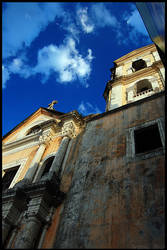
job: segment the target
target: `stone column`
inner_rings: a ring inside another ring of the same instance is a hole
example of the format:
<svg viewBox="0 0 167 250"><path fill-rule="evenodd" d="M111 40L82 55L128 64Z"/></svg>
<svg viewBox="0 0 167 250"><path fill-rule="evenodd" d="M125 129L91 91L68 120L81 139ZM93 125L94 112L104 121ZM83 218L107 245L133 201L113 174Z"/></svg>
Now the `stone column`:
<svg viewBox="0 0 167 250"><path fill-rule="evenodd" d="M31 183L34 177L39 164L44 152L46 148L46 144L44 143L42 143L39 147L36 154L35 155L34 159L33 159L30 167L26 173L25 177L24 178L24 179L28 179Z"/></svg>
<svg viewBox="0 0 167 250"><path fill-rule="evenodd" d="M35 246L36 242L41 237L40 233L43 226L48 223L48 214L49 214L51 198L49 194L45 191L45 187L40 186L40 185L36 187L35 191L34 188L31 189L30 200L27 211L25 215L24 221L22 224L22 229L18 234L15 241L14 245L14 249L33 249Z"/></svg>
<svg viewBox="0 0 167 250"><path fill-rule="evenodd" d="M10 231L10 230L16 226L21 213L26 207L26 196L24 196L24 194L18 191L13 190L6 191L8 192L3 193L2 202L3 203L2 210L2 242L4 245L6 238L7 238Z"/></svg>
<svg viewBox="0 0 167 250"><path fill-rule="evenodd" d="M46 130L48 131L43 132L43 133L39 138L39 145L40 145L34 158L29 169L28 170L24 178L26 181L31 182L32 182L36 172L41 159L46 148L49 143L49 142L51 139L51 135L50 131Z"/></svg>
<svg viewBox="0 0 167 250"><path fill-rule="evenodd" d="M60 168L66 152L70 139L68 136L65 136L62 140L59 148L54 159L49 172L54 172L58 173Z"/></svg>
<svg viewBox="0 0 167 250"><path fill-rule="evenodd" d="M73 123L72 121L68 121L63 125L62 130L62 134L63 138L60 145L49 171L49 174L51 177L53 172L57 174L59 173L63 160L65 156L66 151L69 143L70 139L75 137L76 136L75 132L75 128Z"/></svg>
<svg viewBox="0 0 167 250"><path fill-rule="evenodd" d="M14 249L33 249L36 241L39 234L40 230L42 224L40 220L34 216L35 217L30 217L26 220L24 228L20 233L19 231L19 237L17 237L14 245Z"/></svg>

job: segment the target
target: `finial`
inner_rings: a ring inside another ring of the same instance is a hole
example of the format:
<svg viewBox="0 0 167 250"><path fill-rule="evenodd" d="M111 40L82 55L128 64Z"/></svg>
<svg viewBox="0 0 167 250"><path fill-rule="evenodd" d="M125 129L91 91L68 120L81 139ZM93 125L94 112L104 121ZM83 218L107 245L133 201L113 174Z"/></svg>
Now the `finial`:
<svg viewBox="0 0 167 250"><path fill-rule="evenodd" d="M48 103L48 109L52 109L53 111L54 107L53 109L54 104L57 104L59 102L57 100L53 100L49 105Z"/></svg>

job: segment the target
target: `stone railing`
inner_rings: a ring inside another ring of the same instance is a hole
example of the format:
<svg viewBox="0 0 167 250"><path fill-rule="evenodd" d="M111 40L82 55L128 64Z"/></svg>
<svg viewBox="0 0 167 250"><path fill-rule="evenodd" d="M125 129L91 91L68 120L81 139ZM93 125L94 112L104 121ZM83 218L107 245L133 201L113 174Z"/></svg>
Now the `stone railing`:
<svg viewBox="0 0 167 250"><path fill-rule="evenodd" d="M152 87L151 89L148 89L146 90L135 94L134 97L140 96L148 93L152 91L153 91Z"/></svg>

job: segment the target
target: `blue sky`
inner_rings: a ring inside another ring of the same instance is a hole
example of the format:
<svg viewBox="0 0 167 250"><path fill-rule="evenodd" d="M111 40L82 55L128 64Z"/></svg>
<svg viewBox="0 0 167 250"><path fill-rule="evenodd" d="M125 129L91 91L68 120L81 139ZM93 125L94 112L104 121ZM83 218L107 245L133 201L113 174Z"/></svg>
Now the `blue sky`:
<svg viewBox="0 0 167 250"><path fill-rule="evenodd" d="M83 115L87 115L93 113L101 113L105 111L105 101L103 97L103 93L107 82L110 78L110 69L114 66L113 61L133 50L152 43L137 9L135 3L129 2L52 2L17 2L10 2L2 4L2 122L2 134L4 135L34 112L40 107L47 107L52 100L58 100L58 104L54 106L56 110L67 113L71 111L76 110Z"/></svg>

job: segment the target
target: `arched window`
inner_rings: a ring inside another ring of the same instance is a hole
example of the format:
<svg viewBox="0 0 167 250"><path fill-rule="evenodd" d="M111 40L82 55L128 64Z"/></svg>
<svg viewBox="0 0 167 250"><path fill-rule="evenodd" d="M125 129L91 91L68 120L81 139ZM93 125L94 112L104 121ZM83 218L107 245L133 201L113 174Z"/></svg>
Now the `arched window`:
<svg viewBox="0 0 167 250"><path fill-rule="evenodd" d="M147 66L146 62L142 59L140 59L138 60L133 62L132 64L132 68L136 71L140 70L141 69L148 67Z"/></svg>
<svg viewBox="0 0 167 250"><path fill-rule="evenodd" d="M138 81L136 84L136 86L137 94L144 91L148 90L152 90L152 85L149 80L145 79L144 80Z"/></svg>
<svg viewBox="0 0 167 250"><path fill-rule="evenodd" d="M35 126L30 129L29 130L26 135L34 134L38 133L41 129L42 128L38 125Z"/></svg>
<svg viewBox="0 0 167 250"><path fill-rule="evenodd" d="M48 158L43 164L42 168L44 168L44 170L41 177L42 177L48 173L53 162L55 156L52 156Z"/></svg>

